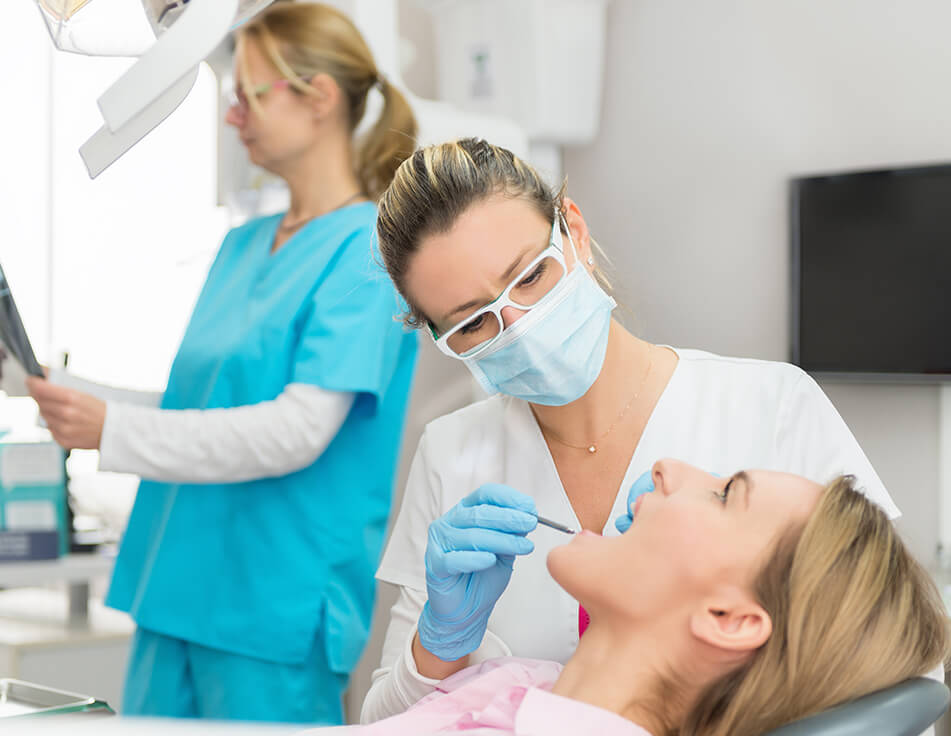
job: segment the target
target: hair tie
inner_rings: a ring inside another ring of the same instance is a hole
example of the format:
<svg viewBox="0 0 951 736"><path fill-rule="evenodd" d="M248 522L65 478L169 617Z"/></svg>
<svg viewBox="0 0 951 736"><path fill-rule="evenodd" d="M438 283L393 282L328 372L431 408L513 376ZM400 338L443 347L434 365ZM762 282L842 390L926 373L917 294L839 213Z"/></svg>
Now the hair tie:
<svg viewBox="0 0 951 736"><path fill-rule="evenodd" d="M371 86L375 88L380 92L383 93L385 85L388 83L385 77L381 72L377 72L374 80Z"/></svg>

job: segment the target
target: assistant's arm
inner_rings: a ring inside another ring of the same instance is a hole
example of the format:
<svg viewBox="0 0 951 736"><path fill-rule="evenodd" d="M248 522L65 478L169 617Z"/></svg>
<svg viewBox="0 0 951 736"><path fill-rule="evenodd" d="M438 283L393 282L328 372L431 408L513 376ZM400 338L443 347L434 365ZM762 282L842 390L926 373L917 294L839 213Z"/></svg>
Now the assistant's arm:
<svg viewBox="0 0 951 736"><path fill-rule="evenodd" d="M164 392L144 391L114 387L84 379L58 368L50 368L48 378L51 383L85 393L105 401L119 401L130 404L155 408L159 407Z"/></svg>
<svg viewBox="0 0 951 736"><path fill-rule="evenodd" d="M353 393L329 391L308 384L290 384L276 399L242 407L199 410L166 410L107 400L100 450L100 470L131 473L157 481L184 483L228 483L285 475L310 465L320 456L345 421L355 397Z"/></svg>

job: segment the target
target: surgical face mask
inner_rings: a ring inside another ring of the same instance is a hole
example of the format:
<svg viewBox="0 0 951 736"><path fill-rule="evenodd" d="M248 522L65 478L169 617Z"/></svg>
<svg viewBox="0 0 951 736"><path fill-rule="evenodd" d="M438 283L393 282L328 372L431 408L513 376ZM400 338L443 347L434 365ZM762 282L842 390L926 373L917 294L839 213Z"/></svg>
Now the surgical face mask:
<svg viewBox="0 0 951 736"><path fill-rule="evenodd" d="M611 313L616 304L600 287L579 261L546 299L511 325L489 349L472 358L465 358L464 362L485 390L490 393L499 392L537 404L558 406L573 402L585 394L600 374L607 348Z"/></svg>
<svg viewBox="0 0 951 736"><path fill-rule="evenodd" d="M611 312L616 304L598 285L581 263L569 233L568 239L574 255L574 267L568 274L564 253L560 213L555 213L548 245L505 289L495 300L439 336L430 328L437 347L447 355L463 360L483 388L490 394L501 392L536 404L565 405L583 396L600 373L607 346ZM509 327L505 329L502 312L508 306L526 312Z"/></svg>

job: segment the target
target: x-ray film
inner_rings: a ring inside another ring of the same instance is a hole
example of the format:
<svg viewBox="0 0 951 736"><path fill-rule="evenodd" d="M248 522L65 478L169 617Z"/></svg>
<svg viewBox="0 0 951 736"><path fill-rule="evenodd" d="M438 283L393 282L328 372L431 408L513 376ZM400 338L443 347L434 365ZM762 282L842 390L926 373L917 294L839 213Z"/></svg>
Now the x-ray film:
<svg viewBox="0 0 951 736"><path fill-rule="evenodd" d="M0 265L0 341L5 348L28 374L36 376L42 376L43 372L37 361L17 308L8 281ZM2 369L2 356L0 356L0 369Z"/></svg>

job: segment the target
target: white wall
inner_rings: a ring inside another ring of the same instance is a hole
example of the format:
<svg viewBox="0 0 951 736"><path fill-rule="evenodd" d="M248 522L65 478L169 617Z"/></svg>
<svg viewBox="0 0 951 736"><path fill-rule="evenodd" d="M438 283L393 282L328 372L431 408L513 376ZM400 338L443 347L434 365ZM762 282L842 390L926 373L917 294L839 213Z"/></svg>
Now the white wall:
<svg viewBox="0 0 951 736"><path fill-rule="evenodd" d="M52 53L34 3L16 2L5 4L0 30L0 58L8 71L4 94L4 113L0 127L4 143L0 158L0 258L25 325L37 352L45 349L49 341L50 323L48 270L51 224L47 215L50 197L50 98L45 89L50 77ZM35 32L24 32L24 27Z"/></svg>
<svg viewBox="0 0 951 736"><path fill-rule="evenodd" d="M951 160L951 5L944 0L719 0L714 3L679 0L614 0L609 7L605 89L601 133L594 144L565 151L570 194L577 199L595 235L615 262L622 299L632 312L634 329L651 340L752 357L787 360L789 290L786 182L792 176L815 172ZM930 562L936 540L937 446L937 391L936 387L825 383L826 388L905 514L900 527L918 557ZM566 106L571 104L571 90L564 90Z"/></svg>
<svg viewBox="0 0 951 736"><path fill-rule="evenodd" d="M218 95L213 74L204 66L189 99L147 138L94 181L90 181L77 151L102 122L95 100L132 62L128 59L89 57L55 51L34 2L17 2L6 8L0 30L0 60L11 76L0 131L5 144L0 159L0 255L39 360L55 364L65 350L70 352L72 369L91 378L136 388L160 389L209 264L226 229L226 213L215 205L215 135Z"/></svg>

